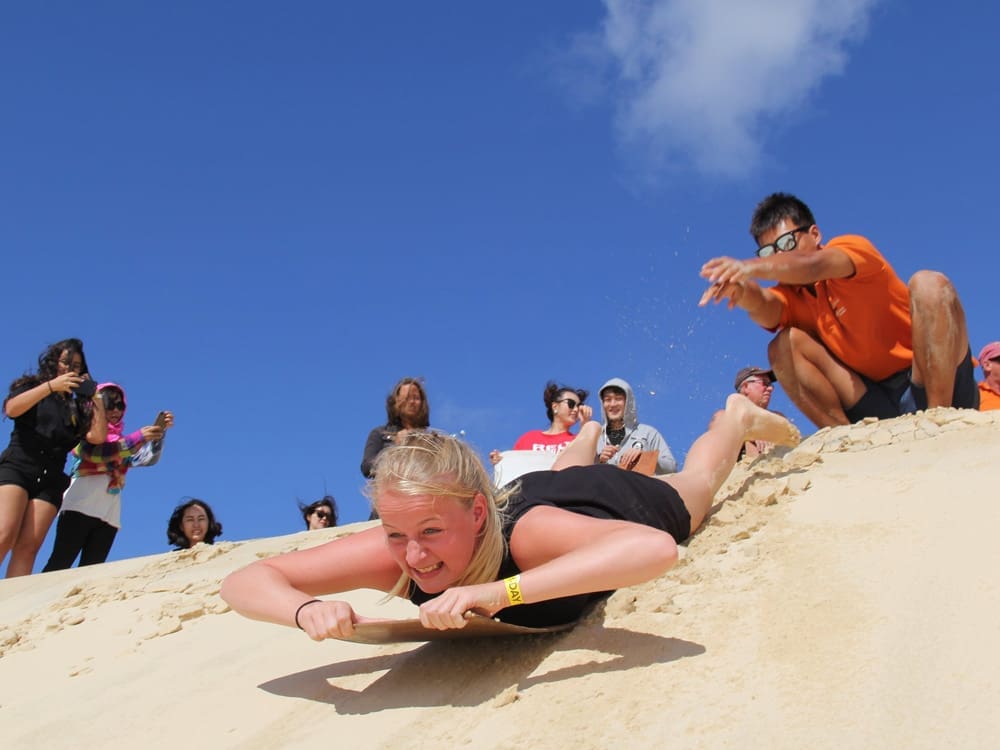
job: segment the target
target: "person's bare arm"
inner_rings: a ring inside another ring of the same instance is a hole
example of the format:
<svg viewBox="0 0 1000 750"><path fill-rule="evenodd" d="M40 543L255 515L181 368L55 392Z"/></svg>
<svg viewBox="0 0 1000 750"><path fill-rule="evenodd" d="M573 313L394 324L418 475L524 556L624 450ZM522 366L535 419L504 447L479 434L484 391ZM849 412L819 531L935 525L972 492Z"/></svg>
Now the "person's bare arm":
<svg viewBox="0 0 1000 750"><path fill-rule="evenodd" d="M769 257L740 260L728 257L715 258L705 263L700 274L714 284L738 283L747 279L762 280L794 285L802 285L835 278L845 278L855 273L854 263L846 252L834 247L826 247L814 252L777 253Z"/></svg>
<svg viewBox="0 0 1000 750"><path fill-rule="evenodd" d="M718 257L706 262L699 273L712 283L698 303L702 307L710 301L719 302L727 299L730 309L737 305L747 311L753 321L766 328L775 328L779 323L783 305L780 298L758 284L757 279L793 285L802 285L833 278L845 278L855 273L855 266L849 255L839 249L827 247L815 252L799 253L779 253L769 257L740 260L729 257Z"/></svg>
<svg viewBox="0 0 1000 750"><path fill-rule="evenodd" d="M90 427L85 437L86 441L91 444L96 445L104 443L107 438L107 418L104 403L100 395L95 393L91 400L92 408L93 409Z"/></svg>
<svg viewBox="0 0 1000 750"><path fill-rule="evenodd" d="M259 561L231 574L222 582L221 597L237 612L249 618L295 627L295 614L299 607L318 595L344 592L363 588L390 591L402 573L388 552L382 527L376 527L305 550L298 551ZM299 610L299 624L313 640L352 635L354 622L362 621L345 602L323 601Z"/></svg>
<svg viewBox="0 0 1000 750"><path fill-rule="evenodd" d="M780 320L784 303L779 297L750 279L746 278L740 281L721 283L714 283L703 293L698 306L703 306L714 300L716 304L724 300L728 302L729 310L737 306L744 309L755 323L769 329L775 328Z"/></svg>
<svg viewBox="0 0 1000 750"><path fill-rule="evenodd" d="M70 393L82 382L83 378L75 373L69 372L44 382L34 387L7 399L4 408L6 415L13 420L25 413L53 393Z"/></svg>

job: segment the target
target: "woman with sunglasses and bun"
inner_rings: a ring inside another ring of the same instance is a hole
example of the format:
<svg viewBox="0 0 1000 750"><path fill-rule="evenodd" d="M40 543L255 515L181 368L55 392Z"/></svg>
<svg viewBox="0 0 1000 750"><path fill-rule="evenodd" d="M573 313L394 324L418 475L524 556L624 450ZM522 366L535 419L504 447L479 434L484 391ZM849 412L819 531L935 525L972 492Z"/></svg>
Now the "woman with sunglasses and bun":
<svg viewBox="0 0 1000 750"><path fill-rule="evenodd" d="M172 412L163 412L155 424L145 426L131 433L125 433L124 420L126 401L124 389L115 382L98 384L98 393L104 405L108 424L106 441L98 445L82 442L73 450L72 480L63 498L62 509L58 519L53 550L42 572L69 568L80 555L80 567L105 562L121 524L121 497L127 471L134 466L154 466L160 459L165 432L174 424Z"/></svg>
<svg viewBox="0 0 1000 750"><path fill-rule="evenodd" d="M584 404L589 392L582 389L576 389L549 381L543 392L543 399L550 424L547 429L529 431L520 436L513 446L513 450L536 451L550 452L554 454L563 451L577 436L568 430L578 423L585 423L591 418L592 408ZM503 458L498 450L492 450L489 456L491 463L496 464Z"/></svg>
<svg viewBox="0 0 1000 750"><path fill-rule="evenodd" d="M317 530L337 526L338 516L336 502L332 495L326 495L320 499L308 505L299 503L299 508L304 520L307 530Z"/></svg>
<svg viewBox="0 0 1000 750"><path fill-rule="evenodd" d="M37 373L21 376L12 383L4 403L4 414L15 422L9 445L0 457L0 563L11 553L6 575L10 577L29 575L32 571L36 555L62 503L63 494L71 480L64 472L67 454L82 440L95 445L105 441L107 426L103 405L90 378L81 340L72 338L52 344L39 356Z"/></svg>

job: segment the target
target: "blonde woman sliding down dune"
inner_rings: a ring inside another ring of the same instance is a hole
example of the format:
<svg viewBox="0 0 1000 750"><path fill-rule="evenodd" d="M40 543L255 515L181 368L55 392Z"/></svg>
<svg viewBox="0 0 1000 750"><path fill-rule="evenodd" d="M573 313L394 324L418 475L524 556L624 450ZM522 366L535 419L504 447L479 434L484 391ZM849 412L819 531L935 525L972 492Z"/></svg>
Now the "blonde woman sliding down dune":
<svg viewBox="0 0 1000 750"><path fill-rule="evenodd" d="M225 578L221 595L235 610L250 618L299 627L315 640L352 635L356 623L365 622L345 601L321 601L314 597L368 587L407 598L419 605L422 624L437 629L462 628L470 611L522 625L541 626L573 622L594 601L610 591L655 578L671 568L678 558L676 545L701 525L743 442L754 438L791 446L799 441L799 431L781 416L756 407L742 395L734 394L691 448L682 472L657 478L592 463L601 427L596 421L585 424L576 440L560 455L552 471L534 472L497 491L475 453L457 438L417 432L380 454L369 493L382 525L321 546L260 561Z"/></svg>

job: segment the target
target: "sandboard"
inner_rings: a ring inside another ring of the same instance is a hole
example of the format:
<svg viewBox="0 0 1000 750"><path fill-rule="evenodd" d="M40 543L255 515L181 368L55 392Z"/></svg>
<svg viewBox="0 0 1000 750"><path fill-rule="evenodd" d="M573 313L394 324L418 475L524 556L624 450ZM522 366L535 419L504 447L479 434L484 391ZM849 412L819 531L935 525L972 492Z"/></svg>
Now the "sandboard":
<svg viewBox="0 0 1000 750"><path fill-rule="evenodd" d="M544 627L529 627L514 625L478 615L471 615L464 628L443 630L424 628L419 619L370 621L356 624L353 636L340 639L347 641L370 644L377 644L494 637L555 633L567 630L576 625L577 621L561 625Z"/></svg>

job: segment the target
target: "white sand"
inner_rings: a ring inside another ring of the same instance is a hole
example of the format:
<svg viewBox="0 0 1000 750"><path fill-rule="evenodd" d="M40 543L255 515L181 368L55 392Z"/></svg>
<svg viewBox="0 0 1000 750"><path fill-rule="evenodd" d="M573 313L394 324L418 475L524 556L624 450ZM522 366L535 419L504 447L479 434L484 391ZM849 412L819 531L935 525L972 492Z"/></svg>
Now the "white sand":
<svg viewBox="0 0 1000 750"><path fill-rule="evenodd" d="M384 646L311 641L298 631L245 620L228 610L217 594L223 575L257 558L323 541L366 525L198 549L0 582L0 744L3 748L356 747L606 748L611 747L909 748L994 747L1000 734L1000 468L1000 414L942 410L892 421L821 431L793 452L738 467L719 496L727 500L684 552L682 562L662 579L616 593L588 622L561 636ZM365 614L405 617L414 610L407 602L378 605L379 593L362 592L349 598Z"/></svg>

